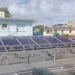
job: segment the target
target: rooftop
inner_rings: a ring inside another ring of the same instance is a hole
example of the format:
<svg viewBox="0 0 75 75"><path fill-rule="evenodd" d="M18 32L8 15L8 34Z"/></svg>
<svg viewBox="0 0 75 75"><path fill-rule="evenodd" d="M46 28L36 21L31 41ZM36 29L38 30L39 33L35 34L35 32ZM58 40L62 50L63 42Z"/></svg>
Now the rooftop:
<svg viewBox="0 0 75 75"><path fill-rule="evenodd" d="M11 20L18 21L16 20L21 21L29 21L34 22L35 20L34 19L26 18L14 18L10 17L6 17L4 18L0 18L0 20L9 20L9 21Z"/></svg>

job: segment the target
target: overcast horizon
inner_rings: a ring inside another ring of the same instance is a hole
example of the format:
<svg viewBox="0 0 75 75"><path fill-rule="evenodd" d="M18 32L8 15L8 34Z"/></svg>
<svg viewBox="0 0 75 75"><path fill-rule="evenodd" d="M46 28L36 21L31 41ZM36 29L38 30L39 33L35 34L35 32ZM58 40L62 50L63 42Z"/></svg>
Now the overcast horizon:
<svg viewBox="0 0 75 75"><path fill-rule="evenodd" d="M75 0L0 0L0 7L8 7L8 8L10 12L13 16L19 18L17 17L22 18L28 18L26 17L30 18L38 20L37 21L37 23L42 23L50 25L52 24L61 23L65 23L69 20L74 21L75 23L75 7L74 9L75 4Z"/></svg>

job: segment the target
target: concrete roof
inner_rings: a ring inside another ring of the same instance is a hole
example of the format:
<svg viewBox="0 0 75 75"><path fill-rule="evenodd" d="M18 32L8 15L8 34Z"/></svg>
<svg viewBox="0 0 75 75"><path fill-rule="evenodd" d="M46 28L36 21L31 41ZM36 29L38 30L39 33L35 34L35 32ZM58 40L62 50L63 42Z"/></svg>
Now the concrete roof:
<svg viewBox="0 0 75 75"><path fill-rule="evenodd" d="M4 18L0 18L0 20L10 20L21 21L26 21L35 22L35 20L34 19L24 18L14 18L10 17L6 17Z"/></svg>

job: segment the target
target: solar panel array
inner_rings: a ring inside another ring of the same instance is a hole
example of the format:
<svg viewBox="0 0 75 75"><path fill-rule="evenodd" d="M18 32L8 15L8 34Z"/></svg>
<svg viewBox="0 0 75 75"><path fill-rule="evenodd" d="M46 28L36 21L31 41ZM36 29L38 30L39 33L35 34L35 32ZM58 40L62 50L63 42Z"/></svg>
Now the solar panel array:
<svg viewBox="0 0 75 75"><path fill-rule="evenodd" d="M68 47L66 46L70 47L72 44L74 48L75 44L75 43L69 39L63 37L59 37L55 38L57 37L45 36L34 36L32 37L19 37L15 38L17 37L13 38L10 37L6 38L0 38L0 52L2 52L9 51L7 52L12 51L18 51L27 50L31 50L44 49L57 48L58 46L58 48L62 47L60 48L64 47Z"/></svg>

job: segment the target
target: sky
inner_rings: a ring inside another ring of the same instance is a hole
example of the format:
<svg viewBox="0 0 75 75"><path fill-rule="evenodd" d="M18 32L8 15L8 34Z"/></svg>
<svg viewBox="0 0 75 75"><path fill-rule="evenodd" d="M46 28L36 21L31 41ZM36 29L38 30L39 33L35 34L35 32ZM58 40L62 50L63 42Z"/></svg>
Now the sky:
<svg viewBox="0 0 75 75"><path fill-rule="evenodd" d="M75 19L75 0L0 0L0 7L8 7L9 10L13 16L13 17L22 18L31 18L36 20L36 23L41 24L39 23L44 24L51 25L59 23L65 23L70 20L71 21L73 21L74 23Z"/></svg>

